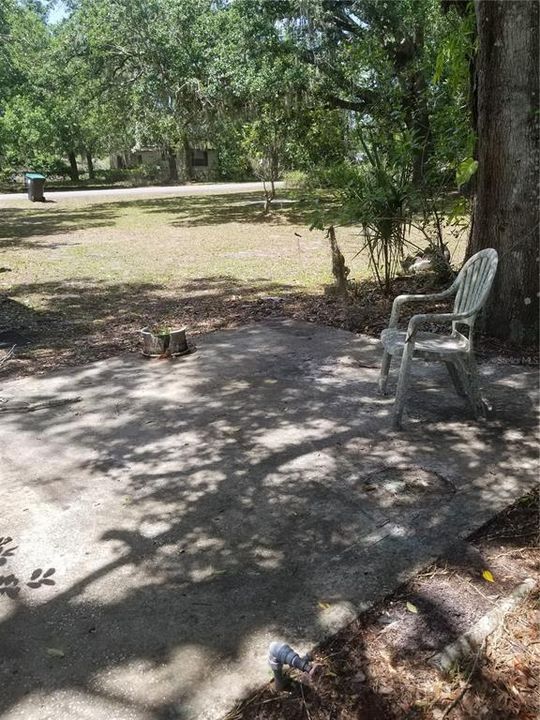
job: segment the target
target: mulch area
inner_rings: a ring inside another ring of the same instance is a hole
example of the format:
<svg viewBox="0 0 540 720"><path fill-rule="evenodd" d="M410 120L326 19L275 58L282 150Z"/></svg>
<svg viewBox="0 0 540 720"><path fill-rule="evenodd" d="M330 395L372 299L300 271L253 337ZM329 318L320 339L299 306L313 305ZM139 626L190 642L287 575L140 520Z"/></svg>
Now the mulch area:
<svg viewBox="0 0 540 720"><path fill-rule="evenodd" d="M67 296L65 313L34 312L7 296L0 296L0 376L4 379L44 373L59 368L79 365L140 349L139 329L159 319L160 324L172 326L186 325L190 337L216 330L239 327L247 324L271 319L290 318L331 326L378 337L387 324L393 299L384 296L372 281L363 281L353 287L346 300L329 292L316 294L293 292L281 293L275 296L262 295L254 289L225 288L218 294L200 292L196 287L191 292L173 288L168 293L150 297L135 293L128 298L121 294L97 295L77 287ZM480 335L477 340L477 350L480 360L536 366L539 358L536 348L524 353L497 341ZM432 292L438 289L433 277L426 275L396 278L394 285L394 294ZM446 311L446 305L415 305L415 312ZM17 346L10 358L5 358L12 346L11 338ZM447 329L434 325L432 331ZM73 297L73 308L68 304Z"/></svg>
<svg viewBox="0 0 540 720"><path fill-rule="evenodd" d="M474 655L454 667L449 675L444 675L432 665L434 656L446 645L468 629L527 577L537 578L540 565L538 546L539 495L535 491L492 520L466 542L456 545L452 550L316 650L313 657L319 669L313 678L291 672L292 682L288 691L276 692L271 682L249 697L227 716L227 720L428 720L483 718L489 720L532 720L538 717L540 672L539 586L510 613Z"/></svg>

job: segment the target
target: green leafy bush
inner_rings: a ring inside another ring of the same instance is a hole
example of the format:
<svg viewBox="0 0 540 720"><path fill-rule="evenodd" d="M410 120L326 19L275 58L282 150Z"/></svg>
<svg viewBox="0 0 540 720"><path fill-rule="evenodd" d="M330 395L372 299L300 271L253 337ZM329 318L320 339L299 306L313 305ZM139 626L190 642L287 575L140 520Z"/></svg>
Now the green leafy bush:
<svg viewBox="0 0 540 720"><path fill-rule="evenodd" d="M302 190L307 189L310 185L310 180L308 174L305 172L297 170L291 170L283 173L283 178L285 182L285 186L289 189L297 189Z"/></svg>

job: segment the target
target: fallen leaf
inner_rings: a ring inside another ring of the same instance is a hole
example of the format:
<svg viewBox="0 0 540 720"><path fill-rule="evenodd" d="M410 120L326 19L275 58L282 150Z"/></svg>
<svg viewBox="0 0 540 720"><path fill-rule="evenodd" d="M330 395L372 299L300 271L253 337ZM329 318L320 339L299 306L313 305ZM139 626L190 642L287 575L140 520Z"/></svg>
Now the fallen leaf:
<svg viewBox="0 0 540 720"><path fill-rule="evenodd" d="M409 602L407 602L406 605L407 609L409 612L417 614L418 613L418 609L413 603Z"/></svg>
<svg viewBox="0 0 540 720"><path fill-rule="evenodd" d="M63 658L65 655L64 651L60 649L56 648L47 648L46 652L49 656L54 657Z"/></svg>
<svg viewBox="0 0 540 720"><path fill-rule="evenodd" d="M494 583L494 578L492 574L489 570L485 570L482 572L482 576L486 581Z"/></svg>

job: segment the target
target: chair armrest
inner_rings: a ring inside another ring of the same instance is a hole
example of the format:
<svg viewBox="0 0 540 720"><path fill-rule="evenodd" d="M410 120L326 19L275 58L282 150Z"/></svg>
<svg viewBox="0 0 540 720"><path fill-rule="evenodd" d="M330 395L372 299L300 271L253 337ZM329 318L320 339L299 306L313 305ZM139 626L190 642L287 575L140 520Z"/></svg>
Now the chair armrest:
<svg viewBox="0 0 540 720"><path fill-rule="evenodd" d="M455 289L453 285L449 288L439 293L429 294L401 295L394 298L389 324L389 328L395 328L398 324L401 306L407 303L412 302L432 301L446 298L455 293Z"/></svg>
<svg viewBox="0 0 540 720"><path fill-rule="evenodd" d="M427 322L459 322L468 319L477 313L473 312L469 312L467 313L431 313L414 315L410 320L408 325L406 337L406 342L414 341L415 336L421 325Z"/></svg>

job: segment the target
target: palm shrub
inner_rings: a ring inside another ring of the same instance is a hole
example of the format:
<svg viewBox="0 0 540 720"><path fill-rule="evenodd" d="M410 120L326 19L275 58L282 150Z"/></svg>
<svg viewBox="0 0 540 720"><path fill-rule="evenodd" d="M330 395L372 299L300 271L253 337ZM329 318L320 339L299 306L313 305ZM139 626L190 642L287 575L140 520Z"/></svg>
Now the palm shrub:
<svg viewBox="0 0 540 720"><path fill-rule="evenodd" d="M398 154L394 143L387 143L385 147L372 141L369 145L361 139L363 152L356 160L333 169L332 185L336 188L339 204L337 224L347 225L356 224L362 228L363 244L358 254L367 250L371 269L380 288L386 295L391 292L392 280L396 275L408 241L407 234L416 202L416 193L412 180L412 165L407 147L400 147Z"/></svg>

